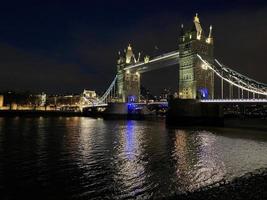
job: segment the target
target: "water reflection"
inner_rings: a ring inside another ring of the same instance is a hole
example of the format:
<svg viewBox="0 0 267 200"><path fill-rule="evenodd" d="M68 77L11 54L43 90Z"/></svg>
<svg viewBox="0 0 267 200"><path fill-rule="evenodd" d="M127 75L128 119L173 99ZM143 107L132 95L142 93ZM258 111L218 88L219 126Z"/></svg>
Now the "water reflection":
<svg viewBox="0 0 267 200"><path fill-rule="evenodd" d="M74 157L76 161L81 174L83 175L78 175L79 179L77 184L80 188L79 189L75 188L76 192L73 196L76 198L90 197L90 199L98 198L96 199L106 198L106 196L110 194L113 187L111 183L110 164L111 166L111 153L109 147L112 142L107 134L108 127L106 127L101 119L80 118L79 124L78 135L77 133L78 140L76 148L78 149Z"/></svg>
<svg viewBox="0 0 267 200"><path fill-rule="evenodd" d="M78 149L80 153L80 156L82 164L86 164L92 156L91 157L93 146L93 142L95 141L93 138L95 133L92 130L94 126L95 122L95 120L93 119L81 119L79 122L79 128L80 126L79 133L79 140Z"/></svg>
<svg viewBox="0 0 267 200"><path fill-rule="evenodd" d="M3 194L9 194L7 199L14 199L18 197L28 197L34 191L45 198L52 195L56 199L126 199L137 198L142 199L167 197L172 194L196 189L202 186L210 185L223 178L227 180L258 168L267 167L267 134L247 130L244 138L244 130L220 129L186 129L182 130L166 129L163 121L106 121L98 119L84 118L12 118L8 119L0 118L0 194L4 187Z"/></svg>
<svg viewBox="0 0 267 200"><path fill-rule="evenodd" d="M176 168L177 181L179 186L179 189L183 191L188 191L194 190L200 187L212 184L223 179L226 173L225 165L221 158L217 153L216 146L215 142L216 138L212 133L204 131L198 132L191 132L183 130L176 130L175 133L174 149L172 154L177 163Z"/></svg>
<svg viewBox="0 0 267 200"><path fill-rule="evenodd" d="M147 189L146 182L146 176L148 176L145 171L145 166L147 163L143 160L144 154L144 134L143 129L140 129L135 121L128 121L120 127L118 134L119 134L119 143L117 146L114 159L116 172L115 170L114 178L118 188L120 187L119 198L124 198L133 197L141 193Z"/></svg>
<svg viewBox="0 0 267 200"><path fill-rule="evenodd" d="M134 122L132 121L127 121L126 132L124 133L119 134L121 135L125 134L124 145L124 152L126 156L127 154L127 160L134 160L135 156L135 148L139 149L139 146L141 145L136 144L136 140L135 136L136 136L134 128Z"/></svg>

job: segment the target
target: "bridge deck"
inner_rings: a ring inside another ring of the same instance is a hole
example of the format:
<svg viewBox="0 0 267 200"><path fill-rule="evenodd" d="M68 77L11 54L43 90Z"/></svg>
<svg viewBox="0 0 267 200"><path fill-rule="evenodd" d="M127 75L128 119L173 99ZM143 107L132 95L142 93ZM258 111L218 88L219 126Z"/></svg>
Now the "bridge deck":
<svg viewBox="0 0 267 200"><path fill-rule="evenodd" d="M206 99L204 100L200 100L200 102L205 103L223 103L221 104L228 103L266 103L267 105L267 99Z"/></svg>

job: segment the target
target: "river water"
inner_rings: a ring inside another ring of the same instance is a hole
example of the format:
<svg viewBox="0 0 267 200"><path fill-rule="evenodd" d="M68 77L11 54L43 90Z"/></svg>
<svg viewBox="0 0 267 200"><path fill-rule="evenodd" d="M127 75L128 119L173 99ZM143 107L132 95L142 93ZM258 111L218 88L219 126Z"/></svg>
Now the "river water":
<svg viewBox="0 0 267 200"><path fill-rule="evenodd" d="M176 193L194 190L217 182L223 179L230 180L253 170L267 167L267 132L262 130L219 128L182 128L176 129L166 128L164 120L142 121L107 121L100 119L77 117L63 118L20 118L0 118L0 199L28 199L32 198L39 199L147 199L167 197Z"/></svg>

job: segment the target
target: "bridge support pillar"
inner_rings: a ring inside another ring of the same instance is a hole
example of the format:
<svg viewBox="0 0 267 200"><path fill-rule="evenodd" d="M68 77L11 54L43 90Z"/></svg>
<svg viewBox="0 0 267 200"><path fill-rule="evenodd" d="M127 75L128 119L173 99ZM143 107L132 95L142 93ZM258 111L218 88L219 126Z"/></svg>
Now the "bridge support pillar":
<svg viewBox="0 0 267 200"><path fill-rule="evenodd" d="M198 125L219 126L223 126L224 123L223 112L222 106L221 106L217 104L201 103L200 101L191 99L171 99L168 103L169 109L167 113L166 123L169 125L178 126L187 126Z"/></svg>

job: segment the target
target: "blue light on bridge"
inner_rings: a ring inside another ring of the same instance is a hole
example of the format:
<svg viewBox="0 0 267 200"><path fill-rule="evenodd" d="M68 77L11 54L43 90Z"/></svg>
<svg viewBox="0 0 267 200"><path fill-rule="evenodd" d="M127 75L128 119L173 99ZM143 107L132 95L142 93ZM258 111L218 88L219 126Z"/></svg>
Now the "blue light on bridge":
<svg viewBox="0 0 267 200"><path fill-rule="evenodd" d="M128 104L127 102L128 109L128 113L134 113L136 109L136 107L137 107L135 103L136 101L136 96L130 95L132 96L128 96Z"/></svg>
<svg viewBox="0 0 267 200"><path fill-rule="evenodd" d="M131 102L136 102L136 98L137 100L136 96L130 95L132 96L128 96L128 102L131 103L129 102L133 103Z"/></svg>
<svg viewBox="0 0 267 200"><path fill-rule="evenodd" d="M199 90L200 96L200 98L203 99L208 99L209 95L208 90L207 88L202 88Z"/></svg>
<svg viewBox="0 0 267 200"><path fill-rule="evenodd" d="M132 103L129 103L127 104L128 108L128 113L133 113L135 110L136 105Z"/></svg>

